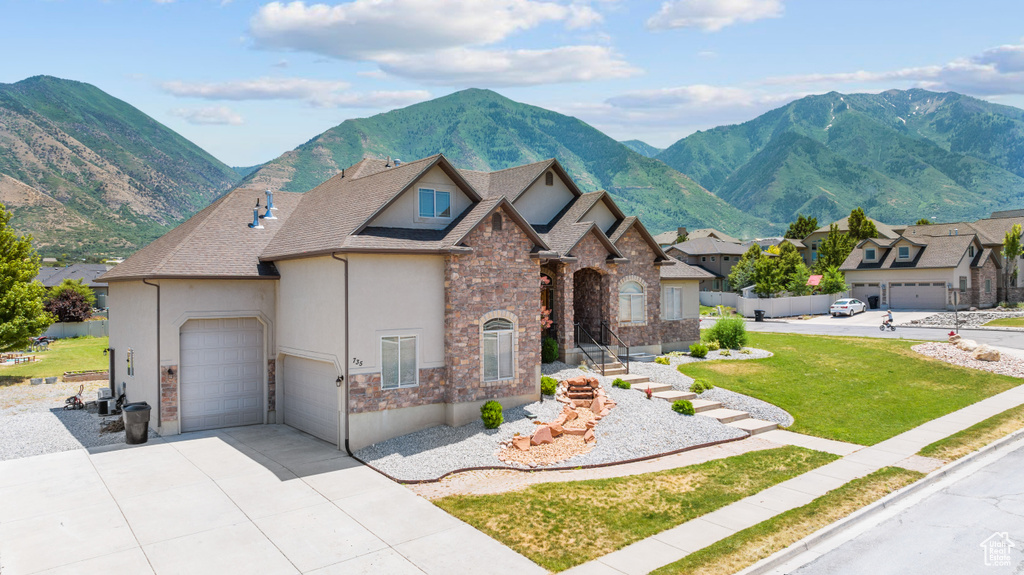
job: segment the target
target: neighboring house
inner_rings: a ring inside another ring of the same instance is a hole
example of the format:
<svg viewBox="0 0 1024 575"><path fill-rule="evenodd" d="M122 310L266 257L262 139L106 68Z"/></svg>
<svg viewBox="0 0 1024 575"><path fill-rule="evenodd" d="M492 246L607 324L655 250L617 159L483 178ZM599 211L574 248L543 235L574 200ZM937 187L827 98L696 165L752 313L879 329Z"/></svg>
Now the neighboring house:
<svg viewBox="0 0 1024 575"><path fill-rule="evenodd" d="M818 258L818 245L830 234L830 225L824 225L813 232L806 237L802 241L806 248L802 253L805 263L809 266L813 266L816 262ZM900 236L899 230L881 222L868 218L869 220L873 222L878 232L878 238L883 239L894 239ZM834 223L838 226L838 230L844 234L849 232L848 216Z"/></svg>
<svg viewBox="0 0 1024 575"><path fill-rule="evenodd" d="M685 237L687 234L687 227L678 227L676 231L669 231L663 232L654 236L655 241L663 248L666 248L676 243L677 239L682 236Z"/></svg>
<svg viewBox="0 0 1024 575"><path fill-rule="evenodd" d="M737 243L718 240L710 237L703 237L676 244L667 249L666 253L684 263L698 267L707 274L700 282L699 291L730 291L728 277L733 267L748 248Z"/></svg>
<svg viewBox="0 0 1024 575"><path fill-rule="evenodd" d="M732 243L740 243L740 240L712 228L707 228L705 229L698 229L688 233L687 239L692 240L704 238L709 238Z"/></svg>
<svg viewBox="0 0 1024 575"><path fill-rule="evenodd" d="M936 236L919 234L891 239L865 239L857 245L840 268L851 287L851 296L866 302L873 296L878 296L881 309L910 310L954 309L954 300L957 307L993 307L997 301L997 271L1000 267L991 248L984 247L976 234Z"/></svg>
<svg viewBox="0 0 1024 575"><path fill-rule="evenodd" d="M162 434L248 424L283 423L352 449L438 424L459 425L478 419L481 404L493 398L510 407L539 399L542 306L551 309L552 328L563 359L581 361L576 335L627 341L634 353L683 349L700 336L697 285L703 273L667 256L637 218L625 216L606 192L582 193L557 161L550 160L490 173L456 169L441 154L399 165L369 158L359 162L305 194L279 192L272 197L276 209L258 208L275 219L254 217L263 192L241 189L232 191L103 276L111 291L110 342L119 366L115 381L126 384L130 401L147 400L154 408L152 425Z"/></svg>
<svg viewBox="0 0 1024 575"><path fill-rule="evenodd" d="M808 257L805 253L807 249L806 245L800 240L781 237L771 237L752 240L741 243L745 249L752 245L758 245L764 252L772 247L779 246L783 243L789 243L796 247L798 252L806 259Z"/></svg>
<svg viewBox="0 0 1024 575"><path fill-rule="evenodd" d="M105 283L97 283L96 279L108 271L112 266L101 264L84 264L80 263L61 267L41 267L35 279L41 282L45 287L52 288L57 286L66 279L75 280L82 280L83 284L91 288L96 297L95 307L102 309L107 308L107 298L108 288Z"/></svg>

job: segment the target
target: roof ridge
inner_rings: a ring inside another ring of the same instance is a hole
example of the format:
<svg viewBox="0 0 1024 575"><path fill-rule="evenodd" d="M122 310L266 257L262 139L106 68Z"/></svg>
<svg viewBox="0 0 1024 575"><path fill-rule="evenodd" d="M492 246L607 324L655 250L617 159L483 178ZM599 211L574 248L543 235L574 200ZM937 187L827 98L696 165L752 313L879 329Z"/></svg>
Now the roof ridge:
<svg viewBox="0 0 1024 575"><path fill-rule="evenodd" d="M215 214L219 212L228 197L235 192L251 191L246 188L236 188L217 199L211 206L216 206L202 218L202 222L198 222L188 234L171 249L165 257L161 259L157 265L153 267L154 275L158 275L159 270L188 243L195 234L202 228L201 223L206 221Z"/></svg>
<svg viewBox="0 0 1024 575"><path fill-rule="evenodd" d="M506 171L524 168L547 162L547 163L551 163L555 161L554 157L546 159L517 166L512 166L507 168L485 172L489 174L494 174Z"/></svg>

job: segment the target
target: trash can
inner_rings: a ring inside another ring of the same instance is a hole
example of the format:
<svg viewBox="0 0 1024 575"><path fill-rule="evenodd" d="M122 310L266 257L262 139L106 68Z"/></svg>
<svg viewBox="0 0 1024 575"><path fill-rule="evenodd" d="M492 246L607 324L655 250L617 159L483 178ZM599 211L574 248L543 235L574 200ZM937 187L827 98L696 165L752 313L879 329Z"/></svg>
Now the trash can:
<svg viewBox="0 0 1024 575"><path fill-rule="evenodd" d="M878 295L872 295L867 298L870 309L879 309L879 301L880 299Z"/></svg>
<svg viewBox="0 0 1024 575"><path fill-rule="evenodd" d="M763 322L764 320L765 314L765 310L761 310L757 309L758 310L754 310L755 316L755 321L758 322Z"/></svg>
<svg viewBox="0 0 1024 575"><path fill-rule="evenodd" d="M125 405L122 412L125 426L126 443L134 445L146 443L148 439L148 427L150 418L151 408L147 402L139 402Z"/></svg>

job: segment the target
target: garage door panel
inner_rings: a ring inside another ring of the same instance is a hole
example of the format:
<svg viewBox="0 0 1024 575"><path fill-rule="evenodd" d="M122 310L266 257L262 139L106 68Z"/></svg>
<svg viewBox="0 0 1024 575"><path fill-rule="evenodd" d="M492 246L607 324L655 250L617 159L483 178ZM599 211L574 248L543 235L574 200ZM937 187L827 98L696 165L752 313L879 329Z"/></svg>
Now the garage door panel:
<svg viewBox="0 0 1024 575"><path fill-rule="evenodd" d="M262 329L256 318L243 320L236 319L190 320L181 328L181 364L179 368L182 431L189 431L261 423L263 419L262 379Z"/></svg>
<svg viewBox="0 0 1024 575"><path fill-rule="evenodd" d="M284 423L305 432L330 442L336 444L339 436L338 388L336 384L337 370L333 364L289 356L283 358L283 365L280 374L283 393L283 407Z"/></svg>
<svg viewBox="0 0 1024 575"><path fill-rule="evenodd" d="M945 284L934 282L902 282L891 285L890 307L897 309L941 309L945 307L946 289Z"/></svg>

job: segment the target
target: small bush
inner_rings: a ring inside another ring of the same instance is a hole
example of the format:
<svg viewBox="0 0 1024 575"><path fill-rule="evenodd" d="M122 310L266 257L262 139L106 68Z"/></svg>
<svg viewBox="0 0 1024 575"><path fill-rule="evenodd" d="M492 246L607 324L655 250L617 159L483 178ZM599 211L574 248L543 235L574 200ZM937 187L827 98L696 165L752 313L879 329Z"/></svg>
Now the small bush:
<svg viewBox="0 0 1024 575"><path fill-rule="evenodd" d="M557 360L559 356L558 344L556 339L549 337L544 337L542 340L542 363L551 363Z"/></svg>
<svg viewBox="0 0 1024 575"><path fill-rule="evenodd" d="M722 357L726 357L731 356L731 352L727 349L723 349L725 350L721 350L719 355Z"/></svg>
<svg viewBox="0 0 1024 575"><path fill-rule="evenodd" d="M740 316L724 318L717 320L714 325L704 331L704 335L708 341L716 341L723 347L733 349L740 349L747 344L748 339L748 335L746 331L745 322Z"/></svg>
<svg viewBox="0 0 1024 575"><path fill-rule="evenodd" d="M542 376L541 381L541 390L542 394L547 395L555 395L557 391L558 381L548 376Z"/></svg>
<svg viewBox="0 0 1024 575"><path fill-rule="evenodd" d="M613 387L624 389L631 389L631 383L620 378L616 378L612 383Z"/></svg>
<svg viewBox="0 0 1024 575"><path fill-rule="evenodd" d="M665 365L669 365L670 361L668 357L666 356L659 356L661 357L656 357L654 361L656 364Z"/></svg>
<svg viewBox="0 0 1024 575"><path fill-rule="evenodd" d="M713 340L711 341L706 342L706 345L709 351L716 351L720 349L721 347L718 341Z"/></svg>
<svg viewBox="0 0 1024 575"><path fill-rule="evenodd" d="M502 407L500 403L493 400L489 400L482 405L481 410L481 416L486 429L497 429L503 422L503 418Z"/></svg>
<svg viewBox="0 0 1024 575"><path fill-rule="evenodd" d="M704 392L709 390L714 389L714 386L702 380L697 380L692 384L690 386L690 391L693 393L700 394Z"/></svg>
<svg viewBox="0 0 1024 575"><path fill-rule="evenodd" d="M695 415L695 410L691 402L687 400L676 400L672 405L672 409L676 412L685 415Z"/></svg>
<svg viewBox="0 0 1024 575"><path fill-rule="evenodd" d="M740 352L739 353L746 355L748 355L752 353L750 349L742 349L738 351Z"/></svg>
<svg viewBox="0 0 1024 575"><path fill-rule="evenodd" d="M690 356L697 358L703 358L707 356L708 350L707 346L699 343L695 343L690 346Z"/></svg>
<svg viewBox="0 0 1024 575"><path fill-rule="evenodd" d="M685 352L679 351L673 351L666 354L666 355L670 357L681 357L686 355Z"/></svg>

